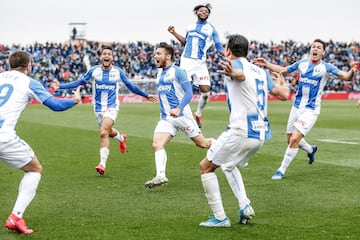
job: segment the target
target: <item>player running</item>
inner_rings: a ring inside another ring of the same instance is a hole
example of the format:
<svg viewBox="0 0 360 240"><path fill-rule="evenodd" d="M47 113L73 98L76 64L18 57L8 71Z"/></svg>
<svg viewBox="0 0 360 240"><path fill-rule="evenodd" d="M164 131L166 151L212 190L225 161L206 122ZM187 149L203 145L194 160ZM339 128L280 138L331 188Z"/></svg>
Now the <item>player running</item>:
<svg viewBox="0 0 360 240"><path fill-rule="evenodd" d="M60 84L56 81L52 86L55 90L60 89L75 88L81 85L84 85L93 80L92 85L92 95L94 106L94 111L97 122L100 129L100 163L94 168L99 175L104 175L105 173L106 165L110 151L110 146L109 137L119 142L119 148L121 153L126 153L126 145L127 135L123 133L122 135L114 126L119 110L120 101L119 100L119 90L121 82L125 84L128 89L134 93L144 97L152 102L157 102L158 100L156 95L151 95L144 92L131 82L125 74L123 70L113 65L113 49L109 46L102 46L100 58L101 65L96 65L89 69L82 79L65 84Z"/></svg>
<svg viewBox="0 0 360 240"><path fill-rule="evenodd" d="M31 59L28 53L24 51L14 51L9 58L10 71L0 72L0 160L13 168L21 169L24 173L23 177L19 185L17 198L11 214L6 221L5 227L11 230L15 230L23 234L29 234L34 233L32 229L28 228L23 217L25 211L34 198L41 178L42 166L30 146L16 134L15 128L22 112L26 107L31 99L35 99L54 111L63 111L71 108L81 101L80 91L78 87L73 99L61 99L53 97L48 91L46 91L39 81L29 77L32 69L31 64Z"/></svg>

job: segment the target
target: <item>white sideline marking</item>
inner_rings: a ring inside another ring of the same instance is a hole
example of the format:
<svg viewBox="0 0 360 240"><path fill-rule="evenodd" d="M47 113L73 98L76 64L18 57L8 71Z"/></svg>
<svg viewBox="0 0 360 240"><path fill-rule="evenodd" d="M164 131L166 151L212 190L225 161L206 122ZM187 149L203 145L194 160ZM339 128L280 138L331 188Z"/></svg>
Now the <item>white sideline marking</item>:
<svg viewBox="0 0 360 240"><path fill-rule="evenodd" d="M360 145L360 143L358 142L343 141L331 139L318 139L318 141L326 142L335 143L345 144L354 145Z"/></svg>

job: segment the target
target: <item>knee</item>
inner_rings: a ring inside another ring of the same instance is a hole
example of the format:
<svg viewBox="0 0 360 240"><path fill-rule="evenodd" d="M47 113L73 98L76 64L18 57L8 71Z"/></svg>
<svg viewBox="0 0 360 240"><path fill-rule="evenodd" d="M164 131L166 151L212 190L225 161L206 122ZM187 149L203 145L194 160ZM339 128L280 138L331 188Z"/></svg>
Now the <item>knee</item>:
<svg viewBox="0 0 360 240"><path fill-rule="evenodd" d="M152 147L155 152L163 148L163 145L160 144L156 142L153 142L152 145Z"/></svg>
<svg viewBox="0 0 360 240"><path fill-rule="evenodd" d="M205 85L201 85L199 86L202 96L203 94L203 98L205 94L207 98L209 95L210 90L210 86Z"/></svg>
<svg viewBox="0 0 360 240"><path fill-rule="evenodd" d="M41 173L43 169L41 164L38 164L38 166L36 166L34 170L35 170L35 172Z"/></svg>
<svg viewBox="0 0 360 240"><path fill-rule="evenodd" d="M206 158L202 160L199 165L201 175L202 174L204 174L214 172L216 168L214 164L213 164Z"/></svg>
<svg viewBox="0 0 360 240"><path fill-rule="evenodd" d="M202 142L197 144L198 147L202 148L206 148L206 149L210 148L211 144L211 142L204 141Z"/></svg>
<svg viewBox="0 0 360 240"><path fill-rule="evenodd" d="M100 132L100 138L105 138L109 136L109 131L106 129L101 129Z"/></svg>
<svg viewBox="0 0 360 240"><path fill-rule="evenodd" d="M201 142L197 142L195 143L197 147L201 148L205 148L205 145Z"/></svg>
<svg viewBox="0 0 360 240"><path fill-rule="evenodd" d="M23 170L25 172L34 172L41 173L43 168L42 167L42 166L36 157L35 157L31 160L32 161L20 169Z"/></svg>
<svg viewBox="0 0 360 240"><path fill-rule="evenodd" d="M202 137L199 139L197 139L194 141L197 147L202 148L210 148L211 144L211 142L212 142L210 138L206 138Z"/></svg>
<svg viewBox="0 0 360 240"><path fill-rule="evenodd" d="M300 139L299 139L296 137L291 137L289 140L289 144L291 148L297 148L299 145Z"/></svg>

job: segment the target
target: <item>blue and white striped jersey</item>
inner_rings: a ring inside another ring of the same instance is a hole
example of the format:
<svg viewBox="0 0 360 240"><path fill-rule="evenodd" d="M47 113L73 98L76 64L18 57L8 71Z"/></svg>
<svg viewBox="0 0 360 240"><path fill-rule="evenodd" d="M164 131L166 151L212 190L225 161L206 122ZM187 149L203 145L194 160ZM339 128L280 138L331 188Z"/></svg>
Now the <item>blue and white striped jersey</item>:
<svg viewBox="0 0 360 240"><path fill-rule="evenodd" d="M113 65L110 70L103 70L101 65L97 65L90 68L88 72L80 80L65 84L61 84L59 88L75 88L80 85L84 85L91 80L93 80L92 85L92 97L94 105L94 112L101 112L107 110L105 109L112 108L118 110L120 105L119 96L119 89L121 85L121 81L125 84L128 89L134 93L142 96L146 98L148 97L148 94L144 92L130 81L122 69Z"/></svg>
<svg viewBox="0 0 360 240"><path fill-rule="evenodd" d="M189 25L186 32L185 41L186 41L184 51L183 49L182 57L188 58L197 59L204 61L206 60L206 55L207 51L211 46L214 43L216 49L219 53L223 50L217 30L215 29L213 25L205 21L205 22L201 21L197 21L197 22Z"/></svg>
<svg viewBox="0 0 360 240"><path fill-rule="evenodd" d="M311 64L309 59L302 59L287 67L287 71L290 73L296 71L294 70L299 70L300 74L300 78L298 84L298 88L293 105L297 108L304 108L315 109L316 107L320 107L321 99L321 95L324 87L331 73L332 74L338 76L339 69L333 65L322 61L318 64Z"/></svg>
<svg viewBox="0 0 360 240"><path fill-rule="evenodd" d="M28 104L30 100L35 99L42 103L53 96L50 93L46 91L39 81L33 79L22 73L18 71L13 70L0 73L0 141L6 141L10 136L15 134L15 128L18 120L22 112Z"/></svg>
<svg viewBox="0 0 360 240"><path fill-rule="evenodd" d="M160 102L160 119L165 119L172 118L169 114L170 110L180 106L185 96L185 92L183 88L184 84L190 84L186 71L173 64L163 69L159 69L157 76L156 85L158 93L158 97ZM191 100L191 97L190 97L187 103L185 104L183 109L179 116L183 116L188 114L192 114L190 107L188 104ZM192 97L192 91L190 93Z"/></svg>
<svg viewBox="0 0 360 240"><path fill-rule="evenodd" d="M253 138L261 140L266 140L271 138L270 125L267 115L267 111L268 93L273 89L275 85L267 71L249 62L244 58L240 58L232 61L233 68L242 70L247 79L241 82L233 79L227 76L225 78L225 89L227 96L228 105L230 112L229 123L228 128L235 130L242 136L249 138Z"/></svg>

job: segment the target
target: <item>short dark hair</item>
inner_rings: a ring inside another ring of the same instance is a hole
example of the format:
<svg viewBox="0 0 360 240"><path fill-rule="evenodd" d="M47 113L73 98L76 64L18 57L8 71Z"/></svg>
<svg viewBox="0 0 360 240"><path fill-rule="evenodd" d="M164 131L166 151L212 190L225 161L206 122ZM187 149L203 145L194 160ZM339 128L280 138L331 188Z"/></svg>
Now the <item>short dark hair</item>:
<svg viewBox="0 0 360 240"><path fill-rule="evenodd" d="M209 12L210 15L212 7L211 4L207 3L205 4L200 4L196 6L195 6L193 10L195 14L196 14L199 9L203 7L207 8Z"/></svg>
<svg viewBox="0 0 360 240"><path fill-rule="evenodd" d="M110 50L113 51L112 47L108 45L103 45L101 48L101 54L104 50L108 49L106 50Z"/></svg>
<svg viewBox="0 0 360 240"><path fill-rule="evenodd" d="M323 46L324 51L326 49L326 45L325 41L324 41L320 39L316 39L312 42L314 43L315 42L321 43Z"/></svg>
<svg viewBox="0 0 360 240"><path fill-rule="evenodd" d="M31 57L30 56L26 51L21 51L20 50L13 52L9 57L9 61L10 69L24 68L25 69L31 61Z"/></svg>
<svg viewBox="0 0 360 240"><path fill-rule="evenodd" d="M174 50L172 46L165 42L160 42L157 46L157 48L163 48L165 49L167 53L171 55L171 59L173 60L174 56Z"/></svg>
<svg viewBox="0 0 360 240"><path fill-rule="evenodd" d="M227 36L228 41L227 46L227 48L229 48L234 56L239 57L246 57L248 53L249 42L246 37L243 36L239 34L234 34Z"/></svg>

